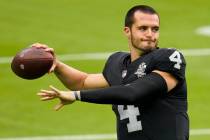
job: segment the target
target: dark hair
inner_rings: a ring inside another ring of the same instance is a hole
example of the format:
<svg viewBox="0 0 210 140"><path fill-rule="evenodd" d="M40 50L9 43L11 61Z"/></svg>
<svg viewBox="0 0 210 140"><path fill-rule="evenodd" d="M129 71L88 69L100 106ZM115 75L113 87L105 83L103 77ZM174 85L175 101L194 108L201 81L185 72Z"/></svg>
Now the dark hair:
<svg viewBox="0 0 210 140"><path fill-rule="evenodd" d="M146 5L139 5L132 7L127 13L125 19L125 21L124 26L127 27L131 27L134 22L134 14L137 10L138 11L149 14L155 14L159 16L157 12L151 7Z"/></svg>

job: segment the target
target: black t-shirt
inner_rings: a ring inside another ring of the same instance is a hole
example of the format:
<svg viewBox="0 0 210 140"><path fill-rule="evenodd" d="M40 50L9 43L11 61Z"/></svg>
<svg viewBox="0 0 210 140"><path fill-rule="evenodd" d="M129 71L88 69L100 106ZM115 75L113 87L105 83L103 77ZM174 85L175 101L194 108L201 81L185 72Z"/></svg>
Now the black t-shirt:
<svg viewBox="0 0 210 140"><path fill-rule="evenodd" d="M149 53L142 56L136 60L132 62L130 60L130 54L123 52L118 52L111 55L107 61L104 69L103 74L110 86L121 85L125 85L145 76L150 73L154 70L158 70L170 73L178 80L177 86L173 89L166 95L159 97L151 98L137 104L133 105L113 105L113 109L116 115L117 121L117 134L119 140L187 140L189 133L189 124L187 112L187 92L185 76L185 68L186 64L183 55L175 49L167 49L163 48L161 49L157 49Z"/></svg>

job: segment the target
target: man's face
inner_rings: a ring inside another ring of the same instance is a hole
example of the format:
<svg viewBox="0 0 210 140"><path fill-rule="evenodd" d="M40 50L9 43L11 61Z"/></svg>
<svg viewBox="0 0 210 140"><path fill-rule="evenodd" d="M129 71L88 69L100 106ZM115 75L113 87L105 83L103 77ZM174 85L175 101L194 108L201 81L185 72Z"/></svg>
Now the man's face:
<svg viewBox="0 0 210 140"><path fill-rule="evenodd" d="M136 11L134 14L134 21L133 25L130 28L126 26L124 30L129 40L131 45L136 49L144 52L148 52L156 48L158 43L159 33L159 19L158 15L154 14L150 14L139 12L141 11Z"/></svg>

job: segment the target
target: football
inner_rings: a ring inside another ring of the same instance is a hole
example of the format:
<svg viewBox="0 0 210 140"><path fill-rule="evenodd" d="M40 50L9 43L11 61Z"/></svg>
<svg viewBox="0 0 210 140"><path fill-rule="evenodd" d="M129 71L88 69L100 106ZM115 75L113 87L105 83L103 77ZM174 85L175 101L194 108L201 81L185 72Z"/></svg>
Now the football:
<svg viewBox="0 0 210 140"><path fill-rule="evenodd" d="M16 54L11 63L11 68L14 73L18 76L24 79L30 79L28 80L35 79L36 79L42 76L47 73L53 64L53 56L50 52L46 52L43 48L30 47L24 49L20 52Z"/></svg>

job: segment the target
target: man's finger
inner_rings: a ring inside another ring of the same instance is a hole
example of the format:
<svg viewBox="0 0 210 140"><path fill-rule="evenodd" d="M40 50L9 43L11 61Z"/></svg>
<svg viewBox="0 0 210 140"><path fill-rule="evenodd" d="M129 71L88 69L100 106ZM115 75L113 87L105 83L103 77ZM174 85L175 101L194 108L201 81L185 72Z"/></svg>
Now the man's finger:
<svg viewBox="0 0 210 140"><path fill-rule="evenodd" d="M55 95L55 91L49 90L43 90L43 89L39 91L42 93L51 94Z"/></svg>
<svg viewBox="0 0 210 140"><path fill-rule="evenodd" d="M53 54L54 54L54 49L52 48L46 48L45 51L49 52Z"/></svg>
<svg viewBox="0 0 210 140"><path fill-rule="evenodd" d="M50 96L48 94L40 92L38 92L37 95L43 97Z"/></svg>
<svg viewBox="0 0 210 140"><path fill-rule="evenodd" d="M40 92L36 94L42 98L45 97L52 97L57 98L57 95L50 94L42 93L41 94Z"/></svg>
<svg viewBox="0 0 210 140"><path fill-rule="evenodd" d="M39 43L35 43L29 46L37 48L43 48L44 49L48 48L48 46L44 44Z"/></svg>
<svg viewBox="0 0 210 140"><path fill-rule="evenodd" d="M39 90L41 91L37 93L38 96L45 97L58 97L58 95L55 91L41 90Z"/></svg>
<svg viewBox="0 0 210 140"><path fill-rule="evenodd" d="M53 64L48 73L49 73L53 72L56 66L56 64Z"/></svg>
<svg viewBox="0 0 210 140"><path fill-rule="evenodd" d="M51 85L49 87L58 94L60 94L60 91L56 88Z"/></svg>
<svg viewBox="0 0 210 140"><path fill-rule="evenodd" d="M46 96L48 97L42 97L40 100L44 101L51 100L57 97L51 96L53 97Z"/></svg>
<svg viewBox="0 0 210 140"><path fill-rule="evenodd" d="M55 106L54 109L56 111L60 110L64 105L65 104L62 104L61 102Z"/></svg>

